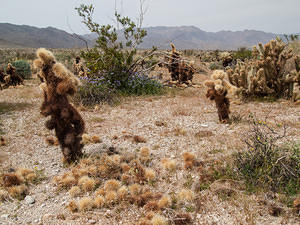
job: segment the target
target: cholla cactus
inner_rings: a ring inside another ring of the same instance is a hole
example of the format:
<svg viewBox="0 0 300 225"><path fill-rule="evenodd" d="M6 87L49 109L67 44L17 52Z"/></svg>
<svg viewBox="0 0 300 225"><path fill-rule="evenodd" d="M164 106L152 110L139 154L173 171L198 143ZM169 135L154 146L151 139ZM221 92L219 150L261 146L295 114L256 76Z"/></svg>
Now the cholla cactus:
<svg viewBox="0 0 300 225"><path fill-rule="evenodd" d="M175 46L172 42L171 44L172 50L171 55L169 61L168 69L171 74L171 77L173 81L177 81L180 83L187 83L188 81L192 81L195 70L193 66L193 62L187 63L182 59L181 58L179 54L176 50Z"/></svg>
<svg viewBox="0 0 300 225"><path fill-rule="evenodd" d="M238 89L234 86L229 83L225 78L226 78L226 73L221 70L215 70L212 75L210 80L209 80L204 83L208 88L206 96L208 98L211 100L215 100L216 105L218 112L219 121L223 123L225 123L229 122L229 115L230 111L229 109L230 103L228 98L226 97L227 93L235 94L236 93Z"/></svg>
<svg viewBox="0 0 300 225"><path fill-rule="evenodd" d="M58 63L52 53L46 49L40 48L36 53L38 58L34 62L35 67L40 70L40 75L45 82L40 85L40 87L44 94L44 101L41 107L41 114L44 116L51 116L50 120L47 121L45 125L50 130L54 129L63 153L64 159L69 163L74 161L82 155L83 144L81 142L84 129L84 121L76 109L68 102L68 95L73 95L76 91L77 86L80 84L79 80L68 70L60 63Z"/></svg>
<svg viewBox="0 0 300 225"><path fill-rule="evenodd" d="M23 78L16 73L16 68L9 63L8 64L6 69L6 73L5 74L3 68L0 69L0 82L4 83L4 88L8 88L10 86L15 86L23 84Z"/></svg>
<svg viewBox="0 0 300 225"><path fill-rule="evenodd" d="M263 46L260 42L258 48L254 45L252 53L252 59L244 62L239 61L234 71L228 67L227 72L230 83L240 89L240 93L245 97L254 95L259 96L273 95L277 97L287 96L291 98L291 85L297 80L294 73L289 74L285 70L285 65L288 59L289 59L293 56L292 52L280 38L271 41Z"/></svg>
<svg viewBox="0 0 300 225"><path fill-rule="evenodd" d="M85 77L87 76L87 72L86 69L83 64L79 56L77 56L73 64L73 66L74 74L81 77Z"/></svg>

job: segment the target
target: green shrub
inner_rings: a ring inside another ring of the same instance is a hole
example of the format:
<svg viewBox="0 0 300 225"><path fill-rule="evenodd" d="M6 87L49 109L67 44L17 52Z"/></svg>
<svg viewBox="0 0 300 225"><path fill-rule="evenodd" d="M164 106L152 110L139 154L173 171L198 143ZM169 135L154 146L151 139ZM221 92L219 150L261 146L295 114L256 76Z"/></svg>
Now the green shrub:
<svg viewBox="0 0 300 225"><path fill-rule="evenodd" d="M233 56L234 59L239 59L243 61L246 59L250 59L252 55L252 51L249 49L245 47L242 47L238 48L238 49Z"/></svg>
<svg viewBox="0 0 300 225"><path fill-rule="evenodd" d="M93 78L81 77L83 78L80 78L82 83L82 87L81 85L73 98L73 99L76 103L80 103L84 105L93 105L98 104L102 102L106 102L110 104L114 104L117 100L115 91L109 87L103 79L97 77Z"/></svg>
<svg viewBox="0 0 300 225"><path fill-rule="evenodd" d="M23 60L17 60L19 61L15 61L11 64L16 68L16 73L21 76L22 76L23 79L29 79L31 76L31 70L30 65L27 61Z"/></svg>
<svg viewBox="0 0 300 225"><path fill-rule="evenodd" d="M137 74L135 76L131 76L129 82L128 80L127 86L122 89L116 89L111 87L119 85L117 84L112 85L102 77L93 77L87 78L89 77L84 77L80 78L83 85L79 87L79 88L74 98L75 103L80 103L86 105L91 105L98 104L102 102L106 102L110 104L115 104L118 100L120 96L133 95L143 95L162 94L164 90L162 84L157 81L146 76L142 76Z"/></svg>
<svg viewBox="0 0 300 225"><path fill-rule="evenodd" d="M136 95L149 95L154 94L158 95L163 93L164 90L163 85L156 80L144 75L135 74L131 76L123 89L120 89L121 94Z"/></svg>
<svg viewBox="0 0 300 225"><path fill-rule="evenodd" d="M259 121L253 118L252 119L252 126L248 136L245 140L248 148L244 151L238 152L235 156L235 166L240 176L245 179L248 190L253 190L261 188L261 189L284 193L288 195L294 195L300 192L300 144L278 144L285 136L286 132L286 128L277 123L277 128L270 125L265 121Z"/></svg>
<svg viewBox="0 0 300 225"><path fill-rule="evenodd" d="M103 80L106 86L118 92L129 94L156 94L161 87L163 86L158 84L158 81L154 81L149 78L146 78L149 72L153 69L156 62L153 58L156 48L154 48L150 51L148 51L141 55L137 54L137 47L142 41L142 40L147 34L145 30L140 28L128 17L122 17L117 13L115 13L116 20L120 27L121 33L114 27L110 25L100 25L92 21L92 17L94 9L93 5L81 5L77 10L79 15L83 18L83 23L88 27L90 31L96 33L98 36L95 47L86 51L82 51L81 54L85 61L91 77L96 77ZM137 85L131 85L132 81Z"/></svg>

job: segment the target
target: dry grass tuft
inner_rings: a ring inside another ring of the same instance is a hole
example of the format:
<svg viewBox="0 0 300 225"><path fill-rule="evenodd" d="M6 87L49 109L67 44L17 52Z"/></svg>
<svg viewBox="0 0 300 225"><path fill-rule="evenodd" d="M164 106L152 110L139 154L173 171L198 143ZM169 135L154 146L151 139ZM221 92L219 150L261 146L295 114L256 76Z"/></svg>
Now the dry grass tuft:
<svg viewBox="0 0 300 225"><path fill-rule="evenodd" d="M73 213L78 211L79 209L78 205L77 204L73 199L68 205L67 208Z"/></svg>
<svg viewBox="0 0 300 225"><path fill-rule="evenodd" d="M141 185L135 183L135 184L130 185L129 188L130 193L132 196L135 195L139 195L141 191Z"/></svg>
<svg viewBox="0 0 300 225"><path fill-rule="evenodd" d="M118 198L116 191L108 191L107 193L106 191L105 198L105 203L109 205L113 204L117 202Z"/></svg>
<svg viewBox="0 0 300 225"><path fill-rule="evenodd" d="M94 190L96 184L95 180L87 176L84 176L80 178L78 182L78 184L82 189L82 190L86 192Z"/></svg>
<svg viewBox="0 0 300 225"><path fill-rule="evenodd" d="M150 161L150 149L147 147L143 147L140 149L140 153L139 158L142 163L146 163L146 162Z"/></svg>
<svg viewBox="0 0 300 225"><path fill-rule="evenodd" d="M128 190L127 186L123 186L119 188L117 192L118 198L121 200L125 200L127 198L129 190L128 192Z"/></svg>
<svg viewBox="0 0 300 225"><path fill-rule="evenodd" d="M94 201L94 203L96 207L97 209L98 207L98 209L103 207L105 204L105 198L102 196L97 196Z"/></svg>
<svg viewBox="0 0 300 225"><path fill-rule="evenodd" d="M170 171L175 171L177 166L176 163L176 162L177 161L173 160L167 158L165 158L161 160L161 163L164 169Z"/></svg>
<svg viewBox="0 0 300 225"><path fill-rule="evenodd" d="M24 180L20 178L17 174L13 173L10 173L2 175L1 180L1 182L2 186L7 187L15 186L16 185L20 185L23 181Z"/></svg>
<svg viewBox="0 0 300 225"><path fill-rule="evenodd" d="M126 173L127 172L130 170L130 166L126 163L122 163L121 165L122 171L122 173Z"/></svg>
<svg viewBox="0 0 300 225"><path fill-rule="evenodd" d="M120 186L120 182L118 180L112 179L107 181L106 181L104 185L104 190L107 191L116 191Z"/></svg>
<svg viewBox="0 0 300 225"><path fill-rule="evenodd" d="M137 135L133 136L133 141L136 143L146 143L147 141L145 138Z"/></svg>
<svg viewBox="0 0 300 225"><path fill-rule="evenodd" d="M151 223L154 225L167 225L168 223L166 218L158 214L156 214L156 216L155 214L151 220Z"/></svg>
<svg viewBox="0 0 300 225"><path fill-rule="evenodd" d="M78 203L78 207L79 211L86 211L91 210L94 206L94 202L92 198L90 197L84 197L80 199Z"/></svg>
<svg viewBox="0 0 300 225"><path fill-rule="evenodd" d="M23 183L22 185L14 186L8 188L8 192L10 196L19 200L25 199L24 198L26 195L28 191L28 189Z"/></svg>
<svg viewBox="0 0 300 225"><path fill-rule="evenodd" d="M75 185L77 184L77 180L73 177L75 176L70 175L66 175L68 176L63 177L60 179L58 179L59 185L61 187L66 188L70 188Z"/></svg>
<svg viewBox="0 0 300 225"><path fill-rule="evenodd" d="M96 143L100 143L102 142L99 136L95 135L93 135L91 136L85 133L85 134L82 135L82 143L85 144Z"/></svg>
<svg viewBox="0 0 300 225"><path fill-rule="evenodd" d="M81 190L80 187L76 186L73 186L69 191L70 196L72 197L76 197L80 195L81 194Z"/></svg>
<svg viewBox="0 0 300 225"><path fill-rule="evenodd" d="M154 181L156 177L156 174L154 170L150 168L146 168L145 171L145 178L149 181Z"/></svg>
<svg viewBox="0 0 300 225"><path fill-rule="evenodd" d="M91 138L91 142L94 143L101 143L102 142L99 136L95 135L94 134Z"/></svg>
<svg viewBox="0 0 300 225"><path fill-rule="evenodd" d="M184 162L184 168L187 169L192 169L194 166L196 162L196 158L194 154L188 152L184 152L182 156L183 156Z"/></svg>
<svg viewBox="0 0 300 225"><path fill-rule="evenodd" d="M105 191L103 188L98 188L95 192L95 196L100 196L98 195L103 196L104 196L106 192Z"/></svg>
<svg viewBox="0 0 300 225"><path fill-rule="evenodd" d="M188 201L189 202L193 201L195 199L195 195L193 191L188 189L183 189L177 194L179 201L184 202Z"/></svg>
<svg viewBox="0 0 300 225"><path fill-rule="evenodd" d="M0 202L4 201L9 198L9 193L5 190L0 189Z"/></svg>
<svg viewBox="0 0 300 225"><path fill-rule="evenodd" d="M160 209L167 208L171 205L171 199L169 195L164 195L158 202L158 206Z"/></svg>
<svg viewBox="0 0 300 225"><path fill-rule="evenodd" d="M173 131L174 135L177 136L186 136L187 134L186 130L185 130L182 128L176 127Z"/></svg>
<svg viewBox="0 0 300 225"><path fill-rule="evenodd" d="M150 220L149 220L146 218L143 218L139 219L139 220L137 224L138 225L152 225Z"/></svg>
<svg viewBox="0 0 300 225"><path fill-rule="evenodd" d="M86 145L86 144L90 143L90 136L88 134L84 133L82 136L82 143Z"/></svg>

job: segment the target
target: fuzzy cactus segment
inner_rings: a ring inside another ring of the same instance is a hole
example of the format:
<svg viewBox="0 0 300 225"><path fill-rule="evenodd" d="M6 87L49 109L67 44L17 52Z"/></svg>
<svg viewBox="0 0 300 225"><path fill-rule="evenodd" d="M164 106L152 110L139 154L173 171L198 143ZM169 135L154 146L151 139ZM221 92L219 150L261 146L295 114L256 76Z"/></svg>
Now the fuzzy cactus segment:
<svg viewBox="0 0 300 225"><path fill-rule="evenodd" d="M44 100L40 109L43 116L50 116L50 119L45 123L46 128L50 130L54 129L60 145L65 161L69 163L73 162L82 156L82 152L83 144L81 143L82 137L85 127L84 121L78 112L70 103L68 99L68 95L72 95L77 91L77 87L80 83L78 79L68 70L61 64L57 62L53 54L47 50L42 48L37 50L37 58L34 62L34 66L39 70L40 75L44 81L40 86L41 89L44 95Z"/></svg>

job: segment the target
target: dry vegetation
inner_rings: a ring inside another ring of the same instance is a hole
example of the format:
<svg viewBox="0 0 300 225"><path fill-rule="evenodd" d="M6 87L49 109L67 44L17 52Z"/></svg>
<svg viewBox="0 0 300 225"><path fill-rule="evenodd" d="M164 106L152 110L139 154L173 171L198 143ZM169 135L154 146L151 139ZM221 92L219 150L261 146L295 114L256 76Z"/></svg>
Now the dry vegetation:
<svg viewBox="0 0 300 225"><path fill-rule="evenodd" d="M252 191L243 179L235 176L233 155L238 151L248 151L245 139L251 126L250 114L269 122L270 126L275 127L279 124L287 124L288 128L282 142L291 141L299 142L300 128L299 104L281 98L273 103L261 98L254 102L242 103L231 96L230 119L227 124L220 123L216 107L205 97L206 91L204 81L210 79L211 71L207 69L208 65L199 61L199 56L192 55L188 58L194 60L196 71L203 71L194 75L192 85L169 91L163 96L125 98L118 106L100 105L91 108L77 107L86 124L86 133L82 135L84 157L76 164L64 166L57 139L53 138L53 133L43 127L46 119L40 115L39 108L43 100L37 79L25 80L25 85L1 90L0 115L2 137L0 149L1 158L0 223L7 224L145 224L162 225L173 224L178 225L193 224L300 224L299 211L299 199L296 195L290 196L264 189ZM166 82L171 79L167 69L157 67L152 76L162 75L161 80ZM23 200L26 195L34 198L34 203Z"/></svg>

